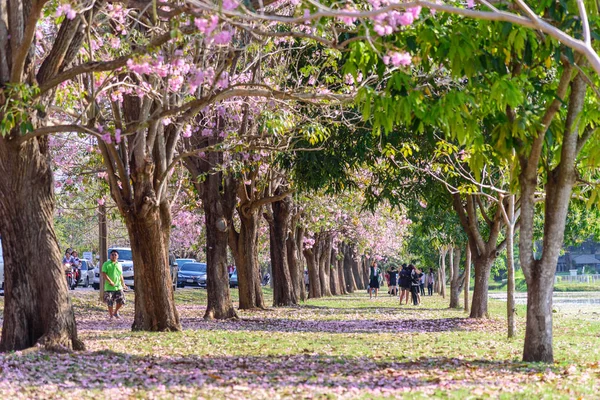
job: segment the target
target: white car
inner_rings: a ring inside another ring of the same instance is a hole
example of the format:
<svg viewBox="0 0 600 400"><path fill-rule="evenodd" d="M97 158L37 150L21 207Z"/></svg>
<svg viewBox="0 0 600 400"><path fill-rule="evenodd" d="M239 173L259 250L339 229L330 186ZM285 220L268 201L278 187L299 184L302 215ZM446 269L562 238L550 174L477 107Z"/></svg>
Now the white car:
<svg viewBox="0 0 600 400"><path fill-rule="evenodd" d="M119 247L112 247L108 249L108 257L112 251L115 250L119 253L118 260L122 267L123 273L123 277L126 285L133 289L134 285L134 273L131 248ZM99 290L100 286L100 275L99 268L97 267L93 269L94 274L93 283L92 285L95 290Z"/></svg>
<svg viewBox="0 0 600 400"><path fill-rule="evenodd" d="M94 281L94 267L90 260L81 259L81 266L80 270L81 272L81 276L78 284L84 287L90 286Z"/></svg>

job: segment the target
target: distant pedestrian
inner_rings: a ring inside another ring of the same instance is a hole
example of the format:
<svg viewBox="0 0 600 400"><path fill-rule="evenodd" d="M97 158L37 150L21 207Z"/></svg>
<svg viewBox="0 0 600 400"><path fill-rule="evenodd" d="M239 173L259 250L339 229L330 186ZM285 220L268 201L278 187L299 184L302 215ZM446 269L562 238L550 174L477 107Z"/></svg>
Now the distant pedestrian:
<svg viewBox="0 0 600 400"><path fill-rule="evenodd" d="M379 286L380 288L380 283L379 279L380 279L381 272L377 266L377 262L373 261L370 268L370 274L369 293L371 299L374 290L375 294L376 299L377 298L378 292Z"/></svg>
<svg viewBox="0 0 600 400"><path fill-rule="evenodd" d="M410 264L409 269L411 272L410 278L411 286L411 291L413 303L416 306L420 304L420 296L419 291L420 279L422 275L421 271L417 269L414 265Z"/></svg>
<svg viewBox="0 0 600 400"><path fill-rule="evenodd" d="M426 283L428 291L428 295L431 296L433 295L433 288L435 279L434 276L433 270L434 269L430 268L429 272L426 276Z"/></svg>
<svg viewBox="0 0 600 400"><path fill-rule="evenodd" d="M408 268L407 264L402 264L402 268L400 272L400 288L401 292L400 297L400 305L402 305L402 301L404 298L406 299L405 304L408 304L409 299L410 287L410 271Z"/></svg>
<svg viewBox="0 0 600 400"><path fill-rule="evenodd" d="M395 296L398 295L398 286L397 288L398 273L397 269L395 265L393 265L390 270L389 273L389 292L391 296Z"/></svg>
<svg viewBox="0 0 600 400"><path fill-rule="evenodd" d="M117 250L112 250L110 254L110 259L105 262L102 266L101 272L105 281L104 286L104 301L107 305L110 319L114 318L119 319L120 317L119 311L122 306L125 305L125 299L124 290L127 290L128 288L124 281L122 267L118 260L119 254Z"/></svg>
<svg viewBox="0 0 600 400"><path fill-rule="evenodd" d="M420 294L421 296L425 296L425 281L426 277L424 273L422 273L420 279L420 286L419 284L420 290Z"/></svg>

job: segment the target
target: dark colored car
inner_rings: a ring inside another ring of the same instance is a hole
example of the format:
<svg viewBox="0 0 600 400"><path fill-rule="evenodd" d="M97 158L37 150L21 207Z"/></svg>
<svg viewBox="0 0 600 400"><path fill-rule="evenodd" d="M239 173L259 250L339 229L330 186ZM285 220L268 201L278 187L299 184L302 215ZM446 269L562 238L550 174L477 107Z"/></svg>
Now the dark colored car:
<svg viewBox="0 0 600 400"><path fill-rule="evenodd" d="M191 262L193 263L187 263L182 265L179 269L177 277L177 286L181 288L185 286L198 286L206 289L207 267L205 263Z"/></svg>
<svg viewBox="0 0 600 400"><path fill-rule="evenodd" d="M229 279L229 282L230 288L237 288L238 286L238 274L236 269L231 275Z"/></svg>

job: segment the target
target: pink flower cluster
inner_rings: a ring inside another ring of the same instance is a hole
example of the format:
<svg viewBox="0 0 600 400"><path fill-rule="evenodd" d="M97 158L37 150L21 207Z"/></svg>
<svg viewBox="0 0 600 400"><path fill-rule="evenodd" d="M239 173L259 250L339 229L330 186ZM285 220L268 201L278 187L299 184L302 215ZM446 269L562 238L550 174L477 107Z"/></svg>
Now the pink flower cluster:
<svg viewBox="0 0 600 400"><path fill-rule="evenodd" d="M66 19L73 20L76 16L77 15L76 11L72 9L71 4L66 3L59 6L58 7L56 13L56 17L60 17L61 15L65 15Z"/></svg>
<svg viewBox="0 0 600 400"><path fill-rule="evenodd" d="M411 57L408 53L404 52L399 52L393 51L395 52L389 52L383 59L384 64L389 65L393 65L394 67L405 66L410 65L412 61Z"/></svg>
<svg viewBox="0 0 600 400"><path fill-rule="evenodd" d="M381 36L388 35L395 32L402 26L406 26L412 24L418 17L421 11L421 6L409 8L404 12L400 12L395 10L377 15L373 18L374 24L374 31ZM374 9L378 9L390 5L394 1L374 0L369 0Z"/></svg>

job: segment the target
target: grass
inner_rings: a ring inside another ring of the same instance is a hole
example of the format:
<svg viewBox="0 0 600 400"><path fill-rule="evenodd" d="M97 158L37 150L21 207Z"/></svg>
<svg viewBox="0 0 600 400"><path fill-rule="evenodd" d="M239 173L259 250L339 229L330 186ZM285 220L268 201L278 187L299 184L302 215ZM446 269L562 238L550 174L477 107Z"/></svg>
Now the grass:
<svg viewBox="0 0 600 400"><path fill-rule="evenodd" d="M72 293L80 337L85 341L88 350L71 354L13 353L0 355L0 398L223 398L407 398L411 399L432 398L595 398L600 389L600 317L597 313L575 314L554 313L554 347L556 363L550 365L521 362L525 308L518 307L518 337L508 341L505 332L506 303L489 301L490 320L469 320L462 310L447 309L448 299L424 297L422 306L398 306L397 300L384 295L371 301L364 291L350 295L310 300L297 307L270 309L263 311L239 311L240 321L203 321L206 299L206 290L177 290L175 296L184 331L173 333L131 332L129 328L133 317L133 295L129 293L123 321L107 321L106 312L97 300L97 292L76 291ZM268 305L272 300L270 289L264 291ZM232 290L232 297L237 300L237 290Z"/></svg>

